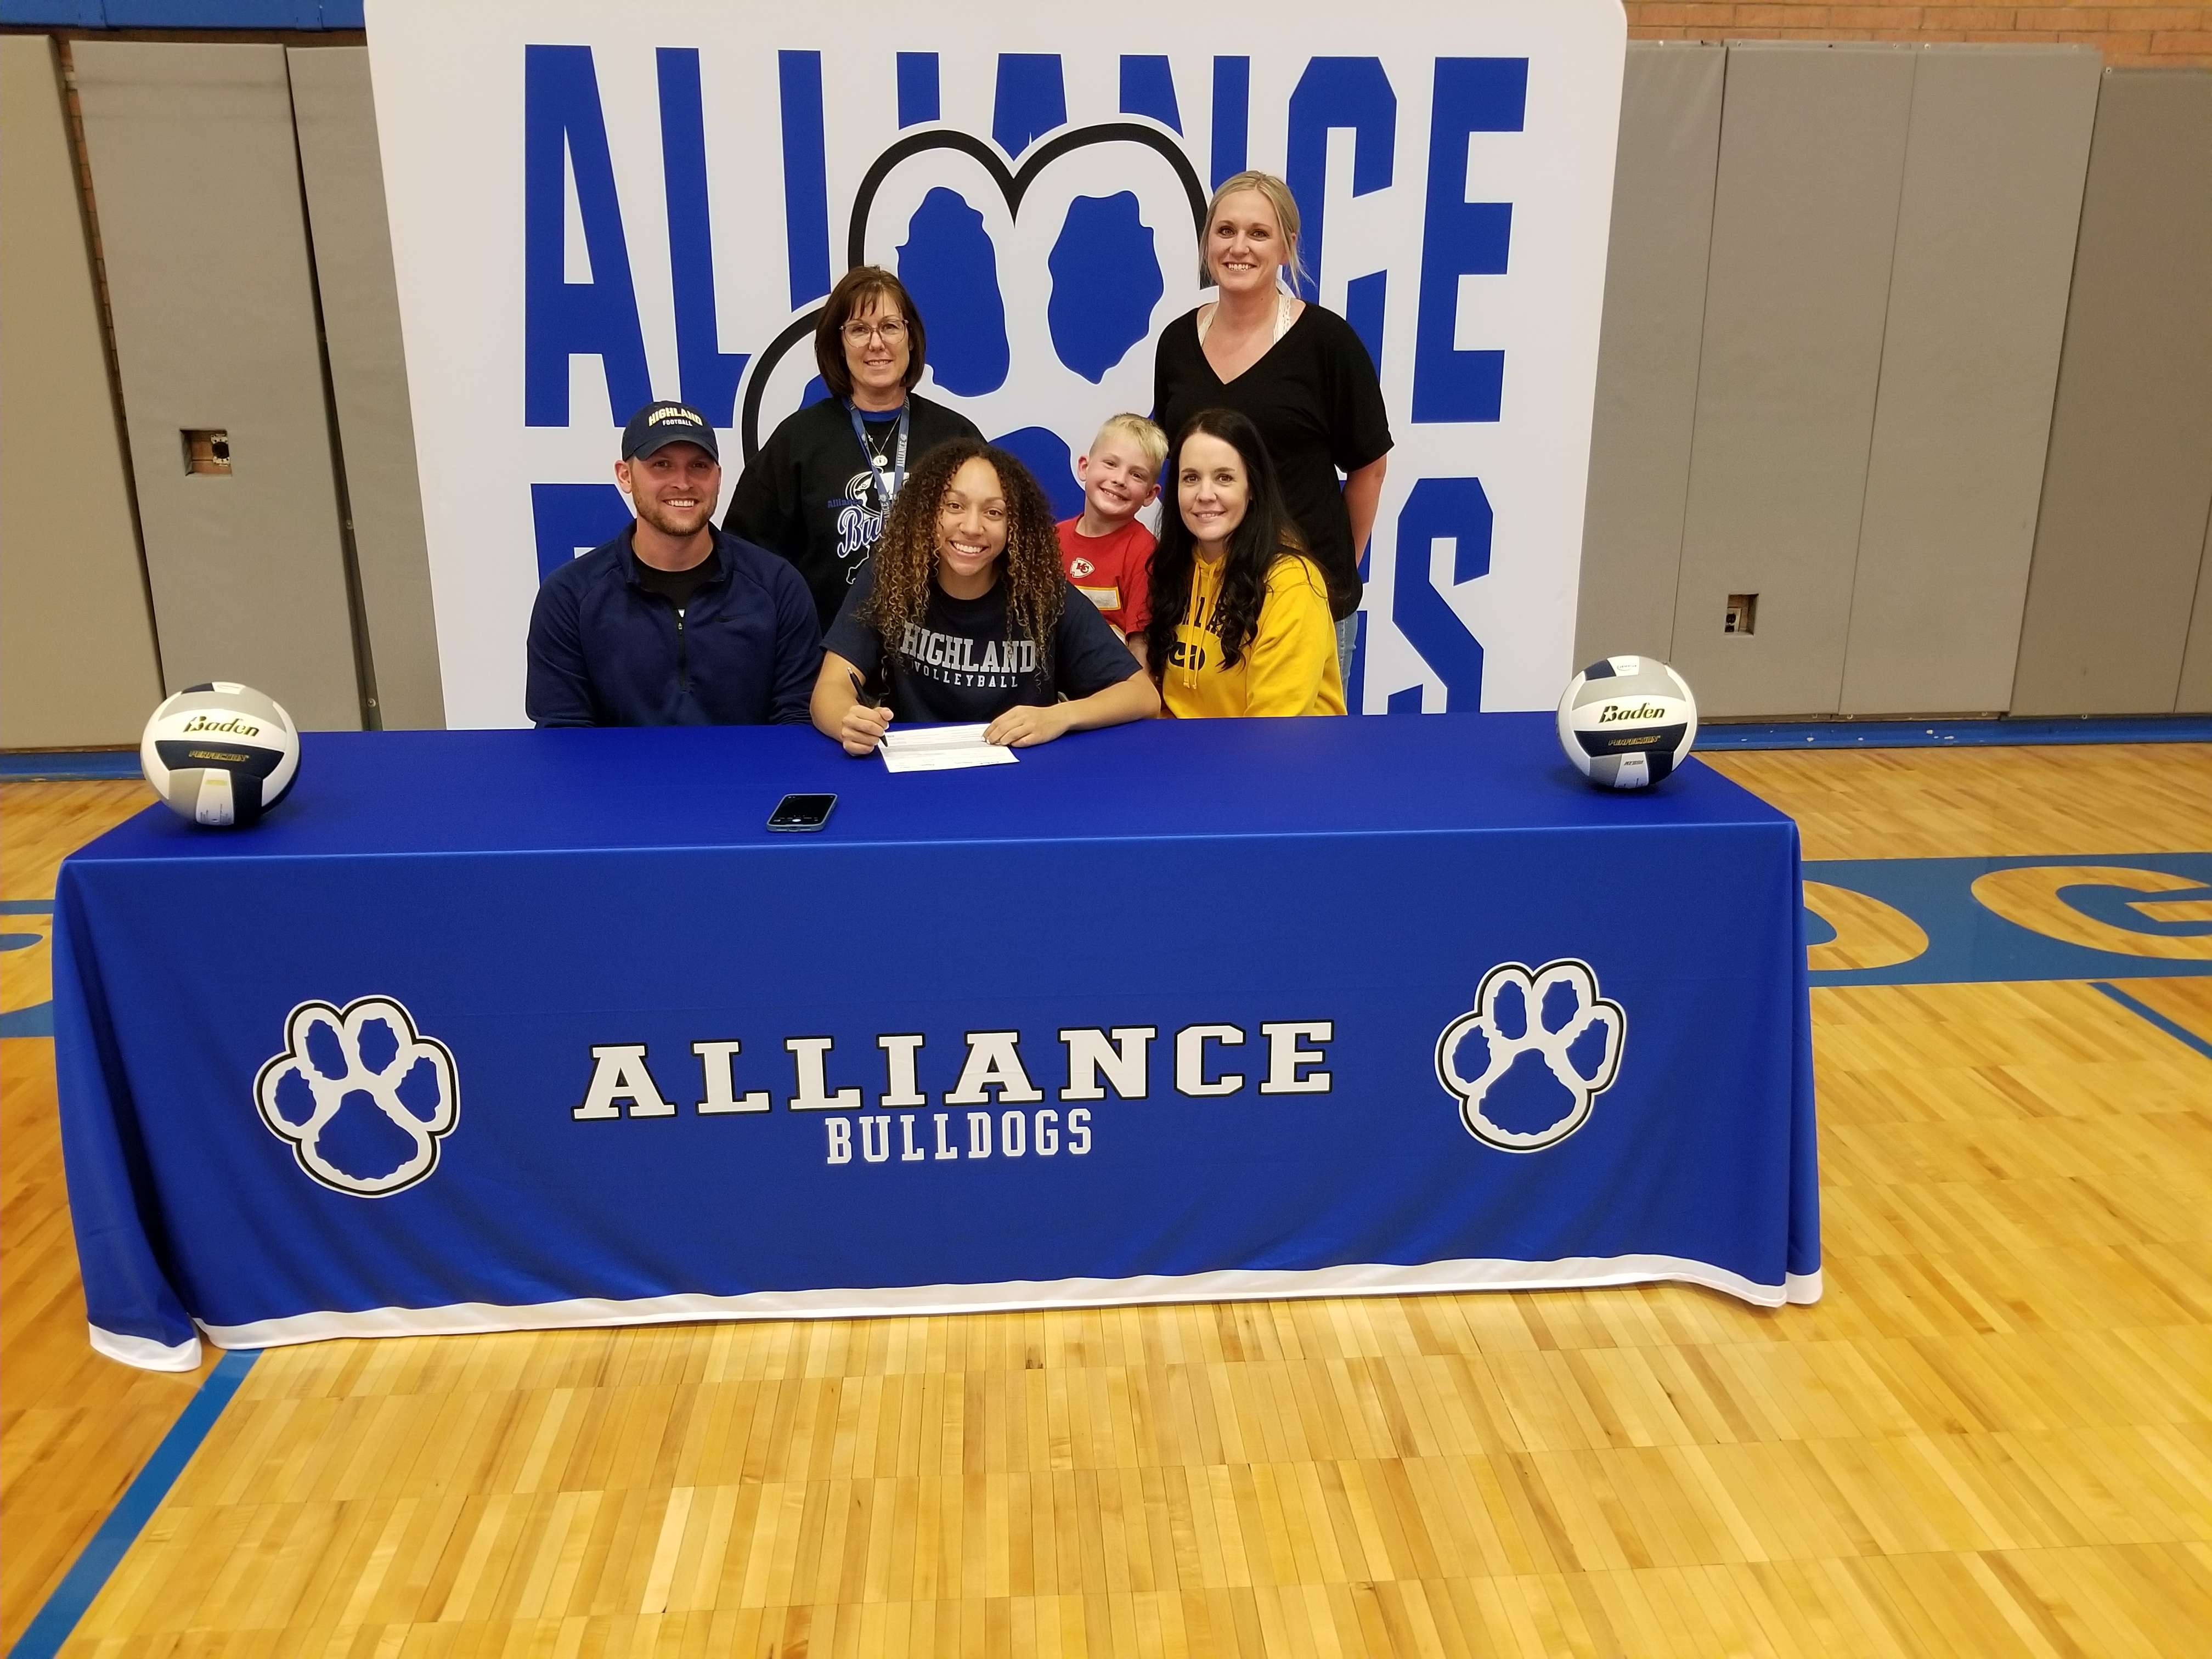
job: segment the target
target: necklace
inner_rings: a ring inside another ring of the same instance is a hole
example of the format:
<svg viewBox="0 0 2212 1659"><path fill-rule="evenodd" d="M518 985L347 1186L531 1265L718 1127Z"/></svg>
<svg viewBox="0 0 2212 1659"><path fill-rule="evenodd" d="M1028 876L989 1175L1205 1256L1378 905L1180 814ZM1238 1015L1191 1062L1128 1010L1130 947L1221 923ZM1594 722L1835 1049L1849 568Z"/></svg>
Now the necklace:
<svg viewBox="0 0 2212 1659"><path fill-rule="evenodd" d="M1293 297L1289 292L1279 292L1272 327L1270 344L1279 343L1293 322ZM1221 305L1217 301L1204 309L1204 314L1198 319L1197 331L1199 341L1203 344L1219 315Z"/></svg>
<svg viewBox="0 0 2212 1659"><path fill-rule="evenodd" d="M854 434L869 465L882 508L886 511L903 484L909 433L910 403L902 403L897 412L895 467L888 456L876 453L878 446L872 443L864 428L862 413L856 404L848 402L847 405ZM886 479L885 468L891 467L891 476ZM882 447L890 447L887 441Z"/></svg>

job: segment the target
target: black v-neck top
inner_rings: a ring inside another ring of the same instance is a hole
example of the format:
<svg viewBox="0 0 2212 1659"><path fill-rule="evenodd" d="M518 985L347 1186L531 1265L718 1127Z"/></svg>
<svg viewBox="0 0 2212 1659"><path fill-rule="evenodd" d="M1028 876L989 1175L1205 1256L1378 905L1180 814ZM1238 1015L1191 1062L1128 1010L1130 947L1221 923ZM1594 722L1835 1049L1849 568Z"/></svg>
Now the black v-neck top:
<svg viewBox="0 0 2212 1659"><path fill-rule="evenodd" d="M1357 608L1362 589L1340 477L1386 454L1394 445L1376 368L1360 338L1340 316L1309 302L1285 333L1252 366L1224 385L1204 356L1193 311L1167 325L1157 347L1153 417L1173 439L1184 422L1204 409L1227 408L1244 413L1258 428L1281 478L1287 506L1329 583L1333 614L1340 620ZM1164 511L1175 511L1173 480L1162 479Z"/></svg>

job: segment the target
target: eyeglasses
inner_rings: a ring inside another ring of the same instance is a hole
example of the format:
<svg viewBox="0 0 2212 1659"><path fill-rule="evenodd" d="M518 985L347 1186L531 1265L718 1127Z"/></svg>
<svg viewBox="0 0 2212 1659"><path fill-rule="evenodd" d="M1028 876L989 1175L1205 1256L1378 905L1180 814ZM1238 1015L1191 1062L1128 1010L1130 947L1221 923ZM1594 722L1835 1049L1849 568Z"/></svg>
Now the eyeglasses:
<svg viewBox="0 0 2212 1659"><path fill-rule="evenodd" d="M902 319L884 319L873 324L852 320L842 326L842 337L847 343L855 346L864 346L872 337L879 337L885 344L896 344L904 341L908 332L908 325Z"/></svg>

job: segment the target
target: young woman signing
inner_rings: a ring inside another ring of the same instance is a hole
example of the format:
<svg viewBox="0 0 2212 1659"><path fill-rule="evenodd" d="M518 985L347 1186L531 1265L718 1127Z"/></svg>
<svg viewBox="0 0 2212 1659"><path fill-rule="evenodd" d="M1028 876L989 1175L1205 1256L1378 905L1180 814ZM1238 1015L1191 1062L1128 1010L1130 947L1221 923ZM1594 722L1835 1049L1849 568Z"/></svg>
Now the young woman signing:
<svg viewBox="0 0 2212 1659"><path fill-rule="evenodd" d="M1042 488L1013 455L974 439L945 441L924 458L896 498L880 541L830 629L811 707L815 726L856 757L873 752L890 723L988 723L987 740L1011 747L1048 742L1066 732L1149 718L1160 706L1156 688L1091 601L1073 591L1064 573L1051 506Z"/></svg>

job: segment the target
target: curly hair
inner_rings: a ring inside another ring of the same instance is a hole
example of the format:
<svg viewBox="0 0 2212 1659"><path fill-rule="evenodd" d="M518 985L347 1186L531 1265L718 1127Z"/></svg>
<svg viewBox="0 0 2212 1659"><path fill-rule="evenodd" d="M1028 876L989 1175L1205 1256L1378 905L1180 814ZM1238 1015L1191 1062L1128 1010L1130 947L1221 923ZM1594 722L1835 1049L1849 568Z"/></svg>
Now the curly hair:
<svg viewBox="0 0 2212 1659"><path fill-rule="evenodd" d="M1146 658L1155 684L1162 684L1188 602L1197 545L1180 511L1178 492L1182 453L1191 437L1203 434L1231 445L1243 460L1248 486L1246 514L1229 538L1221 590L1210 628L1219 636L1224 665L1234 666L1252 641L1267 595L1268 575L1278 558L1307 554L1295 520L1285 505L1276 469L1255 423L1240 412L1215 407L1194 414L1177 434L1160 479L1164 501L1158 544L1151 565Z"/></svg>
<svg viewBox="0 0 2212 1659"><path fill-rule="evenodd" d="M982 458L996 471L1007 509L1006 544L995 575L1006 585L1009 623L1035 645L1041 673L1049 681L1052 637L1060 620L1066 589L1053 508L1042 486L1014 454L980 440L963 437L944 441L924 453L897 495L871 556L875 587L864 614L881 638L887 659L900 655L908 627L921 625L935 581L939 512L957 472L970 459Z"/></svg>

